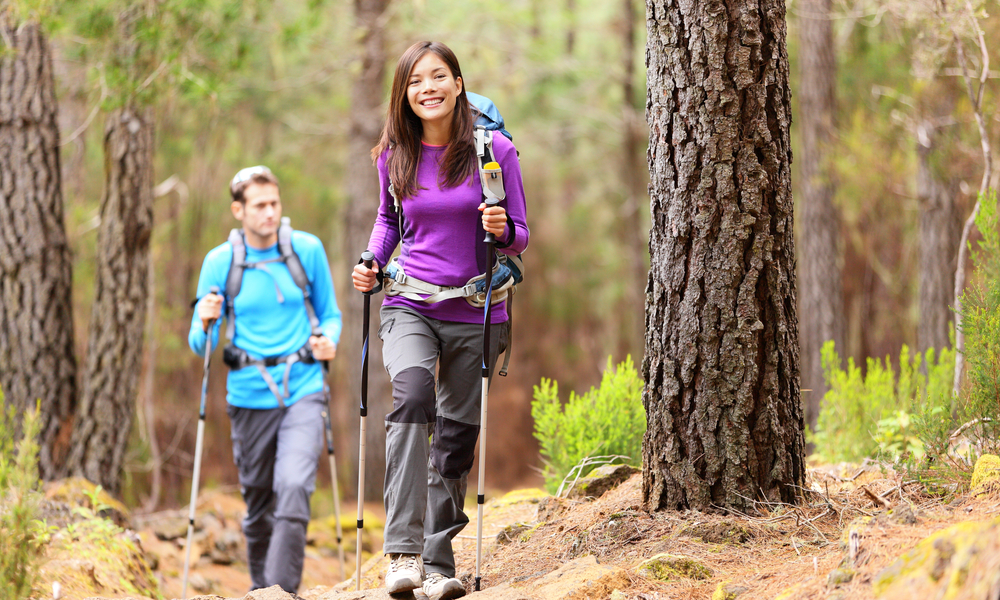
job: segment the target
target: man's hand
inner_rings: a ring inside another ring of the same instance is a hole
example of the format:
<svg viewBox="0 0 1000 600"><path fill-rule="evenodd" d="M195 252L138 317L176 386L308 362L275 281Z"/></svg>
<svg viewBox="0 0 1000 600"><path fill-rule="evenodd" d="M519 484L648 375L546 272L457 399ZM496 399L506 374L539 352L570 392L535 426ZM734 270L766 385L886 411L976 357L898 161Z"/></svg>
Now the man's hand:
<svg viewBox="0 0 1000 600"><path fill-rule="evenodd" d="M207 334L211 322L220 318L222 309L223 298L220 294L209 293L200 300L197 306L198 316L202 321L203 329Z"/></svg>
<svg viewBox="0 0 1000 600"><path fill-rule="evenodd" d="M326 336L311 336L309 340L313 355L316 360L322 361L326 361L334 359L336 354L336 345L331 342Z"/></svg>

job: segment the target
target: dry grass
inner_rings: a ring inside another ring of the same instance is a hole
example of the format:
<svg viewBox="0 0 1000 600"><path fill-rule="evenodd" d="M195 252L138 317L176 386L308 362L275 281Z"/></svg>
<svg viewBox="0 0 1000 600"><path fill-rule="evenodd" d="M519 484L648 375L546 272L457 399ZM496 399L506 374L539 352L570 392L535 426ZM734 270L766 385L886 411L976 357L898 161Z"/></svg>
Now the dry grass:
<svg viewBox="0 0 1000 600"><path fill-rule="evenodd" d="M800 506L756 502L748 515L729 511L645 512L641 505L641 475L637 475L592 503L552 498L539 504L537 520L543 522L534 529L514 536L511 542L493 547L484 559L483 582L485 586L532 581L581 555L592 554L601 562L630 570L632 585L623 591L630 598L708 599L721 582L744 589L739 599L770 599L795 587L787 598L825 598L834 591L844 598L872 598L872 577L925 537L956 522L992 518L1000 512L1000 503L959 496L947 503L926 494L923 485L907 481L889 468L870 465L862 468L828 467L810 470ZM655 582L635 574L634 566L659 552L694 558L712 571L710 579ZM474 572L475 544L456 544L459 572ZM843 563L855 573L852 580L833 588L828 586L828 576ZM474 521L466 531L475 531Z"/></svg>

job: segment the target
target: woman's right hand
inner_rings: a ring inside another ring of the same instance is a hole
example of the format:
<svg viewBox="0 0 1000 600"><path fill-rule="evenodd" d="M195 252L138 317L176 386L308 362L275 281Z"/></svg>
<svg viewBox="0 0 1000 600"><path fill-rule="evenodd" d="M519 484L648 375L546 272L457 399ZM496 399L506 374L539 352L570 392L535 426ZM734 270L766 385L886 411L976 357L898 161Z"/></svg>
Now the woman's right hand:
<svg viewBox="0 0 1000 600"><path fill-rule="evenodd" d="M363 292L367 292L373 289L377 282L377 271L378 267L377 263L373 263L374 270L366 266L362 263L358 263L354 268L352 275L353 284L356 290Z"/></svg>

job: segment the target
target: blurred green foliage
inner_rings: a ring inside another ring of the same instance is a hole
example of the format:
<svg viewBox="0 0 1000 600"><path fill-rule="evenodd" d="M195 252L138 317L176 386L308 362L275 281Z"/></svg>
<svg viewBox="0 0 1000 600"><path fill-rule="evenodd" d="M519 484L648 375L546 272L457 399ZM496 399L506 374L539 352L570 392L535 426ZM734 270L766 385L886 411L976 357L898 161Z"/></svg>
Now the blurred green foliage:
<svg viewBox="0 0 1000 600"><path fill-rule="evenodd" d="M997 191L991 188L980 199L981 207L975 223L982 237L973 253L973 261L979 274L978 281L969 287L963 296L962 325L965 334L968 383L963 395L963 416L969 421L974 421L965 434L981 453L1000 454L1000 228L997 203Z"/></svg>
<svg viewBox="0 0 1000 600"><path fill-rule="evenodd" d="M954 350L945 348L936 357L933 348L925 356L911 355L905 344L900 354L898 372L889 360L868 359L864 372L849 358L844 370L831 341L823 347L823 365L830 391L825 396L815 432L807 432L807 437L815 446L816 458L832 461L857 461L871 456L901 462L918 473L931 478L934 470L967 471L978 455L1000 451L1000 222L996 191L991 189L981 200L976 222L981 235L972 252L977 278L963 294L962 325L966 338L967 382L957 397L953 395Z"/></svg>
<svg viewBox="0 0 1000 600"><path fill-rule="evenodd" d="M932 348L924 355L912 354L907 346L902 346L897 368L893 367L891 359L868 358L864 372L848 357L846 370L839 367L842 363L831 340L822 349L823 366L828 390L823 399L815 432L807 431L807 440L814 445L815 458L826 461L858 461L868 457L881 457L894 461L903 456L921 459L925 454L924 433L920 426L930 414L939 414L940 409L948 410L951 405L951 382L954 369L954 352L947 348L938 353Z"/></svg>
<svg viewBox="0 0 1000 600"><path fill-rule="evenodd" d="M0 390L0 462L0 583L0 600L19 600L29 597L37 577L41 555L40 543L37 533L37 516L40 499L37 461L39 449L36 439L40 429L37 409L24 411L22 420L18 420L13 404L5 404Z"/></svg>
<svg viewBox="0 0 1000 600"><path fill-rule="evenodd" d="M571 471L582 477L599 465L593 463L573 471L583 460L599 456L623 456L628 464L642 466L642 443L646 428L646 418L642 400L643 381L636 369L630 355L615 367L610 356L600 384L581 396L572 391L564 404L559 397L558 382L544 378L535 386L531 412L534 419L534 435L539 443L542 460L545 465L544 476L547 490L554 494Z"/></svg>

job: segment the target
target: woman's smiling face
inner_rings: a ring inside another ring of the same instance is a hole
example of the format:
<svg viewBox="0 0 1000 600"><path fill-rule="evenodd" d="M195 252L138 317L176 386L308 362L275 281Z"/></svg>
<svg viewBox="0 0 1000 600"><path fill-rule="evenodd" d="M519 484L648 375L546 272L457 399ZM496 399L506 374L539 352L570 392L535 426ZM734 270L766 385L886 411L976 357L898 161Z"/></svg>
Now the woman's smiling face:
<svg viewBox="0 0 1000 600"><path fill-rule="evenodd" d="M423 123L440 122L444 119L451 119L458 95L462 92L462 79L455 77L445 62L434 52L428 52L413 65L407 84L407 99L412 110Z"/></svg>

